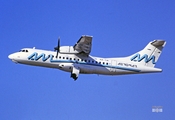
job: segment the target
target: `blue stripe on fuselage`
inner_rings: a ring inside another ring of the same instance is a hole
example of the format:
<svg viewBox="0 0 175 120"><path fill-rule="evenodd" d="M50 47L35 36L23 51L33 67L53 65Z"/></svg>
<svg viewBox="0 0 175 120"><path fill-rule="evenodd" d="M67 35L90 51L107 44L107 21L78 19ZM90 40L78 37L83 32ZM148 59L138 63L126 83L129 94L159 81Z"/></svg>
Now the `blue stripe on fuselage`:
<svg viewBox="0 0 175 120"><path fill-rule="evenodd" d="M118 69L131 71L135 72L139 72L142 70L137 69L124 67L118 66L104 65L93 63L82 62L78 61L68 60L50 60L51 63L55 63L59 62L64 63L74 63L88 65L96 66L103 67L113 68Z"/></svg>

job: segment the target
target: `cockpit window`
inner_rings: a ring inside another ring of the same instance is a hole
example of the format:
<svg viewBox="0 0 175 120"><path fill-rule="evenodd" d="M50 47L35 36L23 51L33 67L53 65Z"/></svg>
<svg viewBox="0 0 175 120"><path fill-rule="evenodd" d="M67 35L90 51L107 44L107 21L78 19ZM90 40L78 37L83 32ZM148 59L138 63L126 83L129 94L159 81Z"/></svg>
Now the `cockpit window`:
<svg viewBox="0 0 175 120"><path fill-rule="evenodd" d="M28 52L28 50L22 49L24 50L20 50L19 52Z"/></svg>

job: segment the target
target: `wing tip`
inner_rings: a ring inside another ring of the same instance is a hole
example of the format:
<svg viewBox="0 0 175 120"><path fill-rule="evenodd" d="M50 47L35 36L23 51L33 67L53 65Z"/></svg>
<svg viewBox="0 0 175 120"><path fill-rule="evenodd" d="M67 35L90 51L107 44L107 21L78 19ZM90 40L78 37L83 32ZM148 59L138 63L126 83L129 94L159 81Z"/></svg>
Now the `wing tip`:
<svg viewBox="0 0 175 120"><path fill-rule="evenodd" d="M82 37L91 37L92 38L94 36L88 35L82 35Z"/></svg>

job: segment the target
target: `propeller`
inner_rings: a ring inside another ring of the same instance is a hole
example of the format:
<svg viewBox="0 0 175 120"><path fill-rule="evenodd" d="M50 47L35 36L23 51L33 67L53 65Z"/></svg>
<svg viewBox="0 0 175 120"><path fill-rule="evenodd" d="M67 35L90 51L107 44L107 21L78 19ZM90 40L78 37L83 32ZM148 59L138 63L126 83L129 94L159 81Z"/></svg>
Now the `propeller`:
<svg viewBox="0 0 175 120"><path fill-rule="evenodd" d="M58 55L59 51L60 53L60 36L58 39L58 43L56 47L54 47L54 51L57 51L56 56L57 59Z"/></svg>

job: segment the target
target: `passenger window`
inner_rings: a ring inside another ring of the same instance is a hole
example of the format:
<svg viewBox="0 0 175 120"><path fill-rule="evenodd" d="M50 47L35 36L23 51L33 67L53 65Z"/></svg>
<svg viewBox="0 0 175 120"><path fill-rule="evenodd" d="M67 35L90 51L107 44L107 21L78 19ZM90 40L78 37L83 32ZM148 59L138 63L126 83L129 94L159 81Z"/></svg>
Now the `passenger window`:
<svg viewBox="0 0 175 120"><path fill-rule="evenodd" d="M108 63L105 64L108 65Z"/></svg>
<svg viewBox="0 0 175 120"><path fill-rule="evenodd" d="M28 52L28 50L25 51Z"/></svg>
<svg viewBox="0 0 175 120"><path fill-rule="evenodd" d="M90 60L87 61L90 63Z"/></svg>
<svg viewBox="0 0 175 120"><path fill-rule="evenodd" d="M69 59L72 60L72 58Z"/></svg>
<svg viewBox="0 0 175 120"><path fill-rule="evenodd" d="M76 60L75 57L74 60Z"/></svg>
<svg viewBox="0 0 175 120"><path fill-rule="evenodd" d="M84 61L87 62L87 60Z"/></svg>
<svg viewBox="0 0 175 120"><path fill-rule="evenodd" d="M105 64L105 62L102 63Z"/></svg>
<svg viewBox="0 0 175 120"><path fill-rule="evenodd" d="M58 57L61 59L61 56Z"/></svg>
<svg viewBox="0 0 175 120"><path fill-rule="evenodd" d="M65 58L68 59L68 58L69 57Z"/></svg>
<svg viewBox="0 0 175 120"><path fill-rule="evenodd" d="M65 57L62 58L65 59Z"/></svg>
<svg viewBox="0 0 175 120"><path fill-rule="evenodd" d="M96 63L98 63L97 60Z"/></svg>
<svg viewBox="0 0 175 120"><path fill-rule="evenodd" d="M77 59L78 61L80 60L78 59Z"/></svg>

